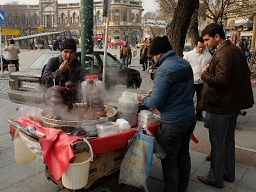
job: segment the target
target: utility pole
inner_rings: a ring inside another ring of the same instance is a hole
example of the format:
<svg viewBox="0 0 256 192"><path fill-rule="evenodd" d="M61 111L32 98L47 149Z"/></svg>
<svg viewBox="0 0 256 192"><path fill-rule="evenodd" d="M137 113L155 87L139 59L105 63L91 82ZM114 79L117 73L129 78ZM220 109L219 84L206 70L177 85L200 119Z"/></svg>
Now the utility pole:
<svg viewBox="0 0 256 192"><path fill-rule="evenodd" d="M223 29L223 21L222 23L223 17L224 8L223 5L223 0L221 0L221 9L220 20L220 24Z"/></svg>
<svg viewBox="0 0 256 192"><path fill-rule="evenodd" d="M93 52L93 0L81 0L81 62L83 66L85 63L85 55L88 54L92 54Z"/></svg>
<svg viewBox="0 0 256 192"><path fill-rule="evenodd" d="M104 51L103 66L103 70L102 79L104 87L105 87L106 79L105 80L106 74L106 70L107 54L107 49L108 43L107 45L108 39L109 24L109 20L110 4L110 0L104 0L103 3L103 15L106 19L105 37L104 44Z"/></svg>
<svg viewBox="0 0 256 192"><path fill-rule="evenodd" d="M256 27L256 14L254 11L253 16L253 27L252 36L251 49L253 49L254 51L255 47L255 41Z"/></svg>

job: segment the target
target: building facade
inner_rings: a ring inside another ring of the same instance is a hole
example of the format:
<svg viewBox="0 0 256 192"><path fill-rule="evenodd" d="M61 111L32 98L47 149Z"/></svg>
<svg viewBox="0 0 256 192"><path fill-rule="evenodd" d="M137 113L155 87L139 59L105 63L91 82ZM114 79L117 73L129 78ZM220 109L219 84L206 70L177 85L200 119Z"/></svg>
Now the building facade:
<svg viewBox="0 0 256 192"><path fill-rule="evenodd" d="M12 4L0 5L0 10L5 10L6 22L5 26L2 28L14 28L18 29L22 32L22 36L48 32L64 31L69 30L69 35L75 38L80 38L81 34L81 4L79 3L58 4L58 0L39 0L38 5L18 5ZM134 44L142 37L143 30L141 21L142 11L142 2L139 0L110 0L109 25L108 41L124 40L128 40L129 43ZM102 16L103 12L103 0L95 1L93 9L94 15L94 37L98 39L104 39L106 24L106 18Z"/></svg>

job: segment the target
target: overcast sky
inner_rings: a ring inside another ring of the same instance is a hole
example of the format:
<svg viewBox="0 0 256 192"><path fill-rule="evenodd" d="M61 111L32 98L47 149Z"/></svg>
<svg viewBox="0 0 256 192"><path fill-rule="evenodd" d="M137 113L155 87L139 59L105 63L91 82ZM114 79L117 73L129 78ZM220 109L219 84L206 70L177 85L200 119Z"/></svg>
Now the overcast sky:
<svg viewBox="0 0 256 192"><path fill-rule="evenodd" d="M142 0L143 4L143 8L145 9L145 12L151 11L155 11L157 7L155 3L154 4L154 0ZM5 5L3 4L9 3L14 1L18 1L20 5L21 4L38 4L39 1L37 0L29 0L31 1L25 0L0 0L0 5ZM58 0L59 3L72 3L79 2L82 0Z"/></svg>

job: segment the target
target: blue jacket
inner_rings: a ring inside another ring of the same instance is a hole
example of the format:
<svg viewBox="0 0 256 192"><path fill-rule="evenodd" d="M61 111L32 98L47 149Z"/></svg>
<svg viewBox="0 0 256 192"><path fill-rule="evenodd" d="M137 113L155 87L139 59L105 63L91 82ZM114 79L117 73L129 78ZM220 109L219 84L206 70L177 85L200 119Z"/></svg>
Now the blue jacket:
<svg viewBox="0 0 256 192"><path fill-rule="evenodd" d="M193 83L193 72L189 62L175 54L175 51L171 50L166 53L157 61L156 65L157 69L155 71L153 91L150 97L144 97L143 104L150 108L154 108L158 109L161 113L161 122L170 123L184 123L191 120L195 118L195 110L193 100L194 90Z"/></svg>

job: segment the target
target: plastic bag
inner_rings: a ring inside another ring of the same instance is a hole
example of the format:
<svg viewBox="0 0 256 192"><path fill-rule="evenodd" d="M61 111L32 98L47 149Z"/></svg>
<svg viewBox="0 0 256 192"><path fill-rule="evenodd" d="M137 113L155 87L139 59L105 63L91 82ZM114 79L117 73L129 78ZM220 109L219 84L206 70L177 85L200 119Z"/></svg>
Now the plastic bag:
<svg viewBox="0 0 256 192"><path fill-rule="evenodd" d="M166 153L162 146L161 146L153 135L145 125L144 127L142 128L146 131L147 135L152 136L154 139L154 145L153 152L156 156L157 158L161 160L165 158L167 154Z"/></svg>
<svg viewBox="0 0 256 192"><path fill-rule="evenodd" d="M145 188L143 189L147 192L148 191L147 186L147 179L149 176L152 166L153 147L154 145L154 137L153 137L143 134L142 129L143 128L139 127L136 134L134 136L130 146L129 147L127 151L123 160L120 168L119 183L123 183L129 185L140 188Z"/></svg>

